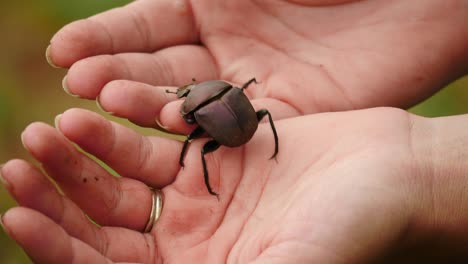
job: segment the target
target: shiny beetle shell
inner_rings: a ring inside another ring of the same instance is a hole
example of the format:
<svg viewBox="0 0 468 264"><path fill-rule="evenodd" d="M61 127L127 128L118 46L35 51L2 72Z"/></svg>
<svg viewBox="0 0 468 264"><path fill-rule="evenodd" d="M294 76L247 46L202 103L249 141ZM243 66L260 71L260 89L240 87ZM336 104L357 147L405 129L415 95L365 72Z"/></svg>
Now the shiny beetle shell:
<svg viewBox="0 0 468 264"><path fill-rule="evenodd" d="M179 98L186 97L180 111L183 119L189 124L197 124L198 126L188 135L182 147L179 162L180 166L184 168L184 157L190 142L195 139L208 136L212 138L203 145L200 151L203 169L203 175L206 187L209 193L219 198L218 194L212 190L209 180L208 169L206 163L205 155L214 151L223 145L229 147L238 147L248 142L252 137L258 127L258 123L263 117L268 116L269 122L274 136L275 148L274 152L270 159L275 158L278 152L278 138L271 114L267 109L262 109L255 111L244 91L252 82L258 82L253 78L248 81L238 88L226 82L218 80L207 81L197 84L194 78L192 83L179 87L176 92L166 91L166 92L176 94Z"/></svg>
<svg viewBox="0 0 468 264"><path fill-rule="evenodd" d="M206 103L220 95L224 91L232 87L232 85L226 82L218 80L212 80L197 84L192 88L188 94L186 99L183 104L181 109L181 113L183 116L188 114L194 111L201 106Z"/></svg>
<svg viewBox="0 0 468 264"><path fill-rule="evenodd" d="M230 147L236 147L244 144L250 140L257 129L258 123L256 113L247 97L241 89L231 86L228 91L224 93L221 97L200 108L194 113L197 123L215 140L222 145Z"/></svg>

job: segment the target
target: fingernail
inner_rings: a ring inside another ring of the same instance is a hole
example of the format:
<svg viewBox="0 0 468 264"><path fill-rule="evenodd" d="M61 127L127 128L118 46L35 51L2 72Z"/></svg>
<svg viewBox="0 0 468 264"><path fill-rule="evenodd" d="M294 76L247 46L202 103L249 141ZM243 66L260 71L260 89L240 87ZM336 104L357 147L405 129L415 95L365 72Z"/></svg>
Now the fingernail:
<svg viewBox="0 0 468 264"><path fill-rule="evenodd" d="M27 148L24 142L24 131L23 131L20 136L20 138L23 148L27 150Z"/></svg>
<svg viewBox="0 0 468 264"><path fill-rule="evenodd" d="M59 125L60 120L62 116L62 114L60 114L56 116L54 120L54 124L55 128L58 128L56 129L60 130Z"/></svg>
<svg viewBox="0 0 468 264"><path fill-rule="evenodd" d="M67 76L66 74L62 80L62 87L63 89L68 95L79 98L79 96L74 94L70 92L67 84Z"/></svg>
<svg viewBox="0 0 468 264"><path fill-rule="evenodd" d="M5 226L3 222L3 214L0 214L0 225L4 232L7 233L8 233Z"/></svg>
<svg viewBox="0 0 468 264"><path fill-rule="evenodd" d="M45 56L48 63L51 67L56 68L62 68L58 66L53 63L51 59L50 54L51 45L47 45L49 46L46 49Z"/></svg>
<svg viewBox="0 0 468 264"><path fill-rule="evenodd" d="M24 135L26 130L22 132L20 136L20 138L23 148L29 152L30 152L30 151L26 144L25 145Z"/></svg>
<svg viewBox="0 0 468 264"><path fill-rule="evenodd" d="M4 223L3 218L5 214L5 213L6 212L0 214L0 226L4 233L10 238L12 238L10 233L8 229L6 227Z"/></svg>
<svg viewBox="0 0 468 264"><path fill-rule="evenodd" d="M112 112L106 111L102 106L100 102L100 99L98 95L96 99L96 104L98 108L99 109L104 112L112 115L115 113Z"/></svg>
<svg viewBox="0 0 468 264"><path fill-rule="evenodd" d="M155 121L158 127L164 131L169 132L170 130L170 128L161 124L160 120L157 118L156 117Z"/></svg>
<svg viewBox="0 0 468 264"><path fill-rule="evenodd" d="M2 169L4 165L5 164L1 164L0 167L0 182L6 187L8 187L9 184L5 179L2 174Z"/></svg>

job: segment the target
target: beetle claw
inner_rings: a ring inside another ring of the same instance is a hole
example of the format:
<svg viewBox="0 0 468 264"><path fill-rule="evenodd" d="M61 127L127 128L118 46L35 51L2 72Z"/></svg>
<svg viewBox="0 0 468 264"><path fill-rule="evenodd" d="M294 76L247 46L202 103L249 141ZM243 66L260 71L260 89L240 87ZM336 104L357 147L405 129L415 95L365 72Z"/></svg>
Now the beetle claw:
<svg viewBox="0 0 468 264"><path fill-rule="evenodd" d="M278 162L276 155L273 155L273 156L268 159L270 160L274 159L277 164Z"/></svg>
<svg viewBox="0 0 468 264"><path fill-rule="evenodd" d="M209 190L209 193L214 196L216 196L216 197L219 203L220 200L219 195L219 194L211 190Z"/></svg>

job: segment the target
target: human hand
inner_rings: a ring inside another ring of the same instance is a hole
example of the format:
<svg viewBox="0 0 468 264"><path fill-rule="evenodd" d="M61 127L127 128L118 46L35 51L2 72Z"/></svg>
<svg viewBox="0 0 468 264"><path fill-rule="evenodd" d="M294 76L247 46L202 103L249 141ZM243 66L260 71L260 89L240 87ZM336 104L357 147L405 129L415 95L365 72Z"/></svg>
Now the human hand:
<svg viewBox="0 0 468 264"><path fill-rule="evenodd" d="M160 124L180 133L180 120L162 118L178 111L179 103L167 104L176 98L166 96L164 88L153 86L177 86L189 83L194 76L197 80L222 79L239 85L255 76L261 83L248 89L247 93L255 105L269 109L276 119L310 113L382 106L408 107L429 96L442 86L467 72L468 53L466 47L468 32L464 25L468 8L465 1L455 0L442 1L430 0L422 2L401 0L391 1L317 0L274 1L203 1L141 0L124 7L72 23L61 30L53 37L49 51L50 60L60 67L71 67L65 83L70 93L86 98L99 98L102 108L119 116L126 116L139 125L154 126L155 118L161 115ZM128 90L137 91L133 96L127 96ZM151 99L139 95L152 95Z"/></svg>
<svg viewBox="0 0 468 264"><path fill-rule="evenodd" d="M30 125L23 134L24 145L51 177L57 181L66 196L60 196L40 171L24 161L10 161L1 170L7 188L22 207L10 209L2 218L8 234L20 244L36 263L99 263L103 262L184 263L368 263L383 256L389 263L413 263L423 255L430 264L438 255L449 256L458 250L466 257L468 215L465 210L468 199L466 190L467 116L427 119L413 116L401 110L384 108L312 115L278 121L276 125L280 139L280 150L277 163L268 159L273 149L273 138L268 124L261 125L252 140L244 146L232 149L223 147L206 157L212 186L220 195L220 201L208 193L203 182L200 154L202 139L194 141L188 151L184 170L177 165L182 143L165 138L142 136L127 128L111 122L92 112L76 109L65 112L57 121L57 130L39 122ZM142 234L151 206L151 193L146 185L162 189L165 197L162 215L150 233ZM107 163L123 177L115 178L74 147L73 143ZM84 212L104 227L98 228L85 217Z"/></svg>

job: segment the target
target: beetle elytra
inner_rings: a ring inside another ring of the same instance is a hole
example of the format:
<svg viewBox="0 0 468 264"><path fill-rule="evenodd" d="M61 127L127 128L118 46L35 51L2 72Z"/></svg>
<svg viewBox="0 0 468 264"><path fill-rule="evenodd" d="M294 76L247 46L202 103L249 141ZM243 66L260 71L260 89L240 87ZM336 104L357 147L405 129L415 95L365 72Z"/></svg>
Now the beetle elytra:
<svg viewBox="0 0 468 264"><path fill-rule="evenodd" d="M171 93L175 93L179 98L186 97L180 111L182 118L189 124L199 124L187 137L183 145L179 161L180 165L184 166L184 158L189 142L195 139L207 135L213 139L209 141L201 148L201 155L205 184L209 193L218 197L218 194L212 190L209 181L208 172L206 164L205 155L216 150L222 145L229 147L237 147L246 143L250 140L257 129L259 121L264 117L268 116L270 125L273 132L275 144L275 149L273 154L270 159L275 158L278 152L278 138L271 114L267 109L262 109L255 111L247 96L244 94L244 90L253 82L257 83L256 79L252 78L240 88L233 86L225 81L217 80L212 80L198 83L193 79L192 83L178 88L176 92L165 91Z"/></svg>

